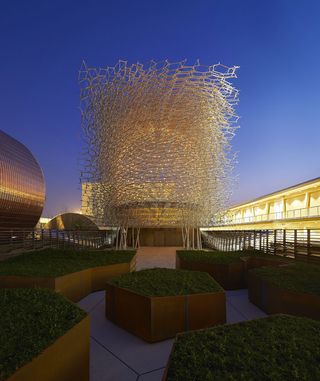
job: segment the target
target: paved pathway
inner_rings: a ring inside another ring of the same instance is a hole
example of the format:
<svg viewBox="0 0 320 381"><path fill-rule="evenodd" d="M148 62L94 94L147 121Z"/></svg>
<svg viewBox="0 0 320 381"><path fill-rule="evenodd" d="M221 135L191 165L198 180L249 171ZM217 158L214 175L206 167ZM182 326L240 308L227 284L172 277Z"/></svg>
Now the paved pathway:
<svg viewBox="0 0 320 381"><path fill-rule="evenodd" d="M99 291L92 294L81 300L78 305L89 313L91 320L91 381L160 381L170 353L173 341L172 339L153 344L149 344L113 324L105 318L104 291ZM238 290L234 291L227 291L227 323L234 323L251 319L265 316L264 312L260 310L248 301L247 290ZM175 248L153 248L142 248L138 250L137 265L138 269L149 267L175 267Z"/></svg>

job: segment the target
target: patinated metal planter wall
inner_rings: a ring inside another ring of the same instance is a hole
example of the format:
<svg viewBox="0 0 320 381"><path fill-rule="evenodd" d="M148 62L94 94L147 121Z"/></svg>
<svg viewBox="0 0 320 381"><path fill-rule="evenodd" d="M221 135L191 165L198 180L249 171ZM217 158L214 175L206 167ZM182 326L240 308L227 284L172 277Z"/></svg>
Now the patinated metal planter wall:
<svg viewBox="0 0 320 381"><path fill-rule="evenodd" d="M0 276L0 288L12 288L23 287L27 288L34 287L44 287L52 289L66 297L72 301L76 302L83 298L92 292L104 289L106 282L112 278L131 271L134 271L135 267L135 256L130 262L96 267L68 274L58 277L39 277L17 276Z"/></svg>
<svg viewBox="0 0 320 381"><path fill-rule="evenodd" d="M245 287L244 274L244 263L241 261L228 264L224 264L208 263L197 261L186 261L180 258L176 254L176 268L195 271L201 271L206 272L214 278L224 289L229 290L244 288Z"/></svg>
<svg viewBox="0 0 320 381"><path fill-rule="evenodd" d="M292 262L294 260L285 258L278 257L274 258L271 255L270 258L264 257L245 257L241 259L244 261L244 269L245 273L244 274L245 286L248 287L248 274L249 270L256 268L267 266L268 267L276 267L285 265Z"/></svg>
<svg viewBox="0 0 320 381"><path fill-rule="evenodd" d="M250 301L264 311L269 314L281 313L288 314L316 319L320 319L320 298L319 296L281 288L249 271L248 280L248 295Z"/></svg>
<svg viewBox="0 0 320 381"><path fill-rule="evenodd" d="M109 280L122 274L130 272L135 271L136 263L136 257L135 255L129 263L120 263L107 266L100 266L91 269L92 278L91 276L92 281L91 285L92 291L96 291L100 290L105 289L106 283Z"/></svg>
<svg viewBox="0 0 320 381"><path fill-rule="evenodd" d="M90 321L88 316L79 323L73 327L40 354L31 361L16 371L7 381L33 381L37 380L56 381L89 381L89 353L90 331Z"/></svg>
<svg viewBox="0 0 320 381"><path fill-rule="evenodd" d="M106 287L106 317L113 322L123 328L149 342L154 342L163 340L174 336L179 332L203 328L225 323L226 321L226 308L225 293L221 291L210 293L172 296L158 297L148 297L113 285L108 283Z"/></svg>
<svg viewBox="0 0 320 381"><path fill-rule="evenodd" d="M247 273L249 269L266 266L279 266L288 263L284 260L280 260L275 258L255 257L243 257L240 261L224 264L203 262L199 261L187 261L180 258L178 254L176 254L176 268L179 268L189 270L206 272L210 275L226 290L233 290L247 287Z"/></svg>

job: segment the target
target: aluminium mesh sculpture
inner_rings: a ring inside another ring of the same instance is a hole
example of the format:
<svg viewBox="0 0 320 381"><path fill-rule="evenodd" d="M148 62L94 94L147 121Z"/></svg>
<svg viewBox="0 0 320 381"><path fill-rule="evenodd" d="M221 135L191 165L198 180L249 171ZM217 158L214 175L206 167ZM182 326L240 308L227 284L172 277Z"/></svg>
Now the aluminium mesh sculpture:
<svg viewBox="0 0 320 381"><path fill-rule="evenodd" d="M127 228L147 227L179 227L183 229L185 240L189 240L188 229L209 225L214 215L222 210L228 197L230 175L233 160L230 151L230 141L234 134L234 124L237 120L234 108L238 100L238 93L229 80L236 77L236 67L229 68L219 64L210 66L196 65L187 66L185 61L173 63L166 61L159 63L152 61L145 65L139 63L130 65L120 60L114 67L90 68L83 64L79 74L82 123L86 144L81 180L84 194L95 219L109 226L118 226L122 233L120 246L125 246Z"/></svg>

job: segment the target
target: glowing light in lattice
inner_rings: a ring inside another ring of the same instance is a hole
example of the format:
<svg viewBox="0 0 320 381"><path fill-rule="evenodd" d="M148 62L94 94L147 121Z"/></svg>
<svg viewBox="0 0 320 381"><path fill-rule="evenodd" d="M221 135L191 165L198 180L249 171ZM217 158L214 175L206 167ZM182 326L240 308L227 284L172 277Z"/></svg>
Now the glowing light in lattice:
<svg viewBox="0 0 320 381"><path fill-rule="evenodd" d="M178 226L207 226L215 214L224 209L230 189L230 175L232 168L232 156L230 152L230 141L234 134L236 118L234 107L238 100L238 93L229 80L236 77L236 67L229 68L220 64L205 66L198 64L187 66L185 61L174 63L166 61L159 63L152 61L146 65L136 64L129 65L124 61L119 61L114 67L90 68L83 64L79 76L81 95L82 124L86 142L83 170L81 178L85 195L93 215L108 226L159 226L163 227Z"/></svg>

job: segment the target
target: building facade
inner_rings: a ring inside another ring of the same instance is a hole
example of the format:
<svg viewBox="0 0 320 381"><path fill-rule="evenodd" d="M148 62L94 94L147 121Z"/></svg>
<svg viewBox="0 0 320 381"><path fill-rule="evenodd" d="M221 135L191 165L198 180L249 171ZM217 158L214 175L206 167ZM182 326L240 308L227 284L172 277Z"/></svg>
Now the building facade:
<svg viewBox="0 0 320 381"><path fill-rule="evenodd" d="M45 198L45 186L43 173L38 163L30 151L21 143L4 132L0 130L0 230L25 229L31 229L35 227L41 215L43 209Z"/></svg>
<svg viewBox="0 0 320 381"><path fill-rule="evenodd" d="M315 229L320 228L320 177L314 179L301 183L292 186L266 195L250 201L236 205L228 209L225 215L221 218L217 220L211 230L229 230L272 229Z"/></svg>

